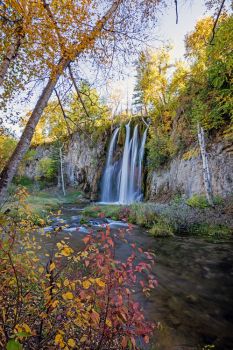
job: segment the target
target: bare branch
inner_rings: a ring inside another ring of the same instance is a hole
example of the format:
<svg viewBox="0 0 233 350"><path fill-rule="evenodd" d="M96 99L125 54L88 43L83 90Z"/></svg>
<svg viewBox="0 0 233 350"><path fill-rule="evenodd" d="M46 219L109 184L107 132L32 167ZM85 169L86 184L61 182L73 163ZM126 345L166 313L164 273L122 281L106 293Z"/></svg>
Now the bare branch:
<svg viewBox="0 0 233 350"><path fill-rule="evenodd" d="M56 96L58 100L59 105L63 115L66 125L69 136L70 138L71 136L71 132L70 127L68 123L66 114L63 108L59 95L56 89L54 89Z"/></svg>
<svg viewBox="0 0 233 350"><path fill-rule="evenodd" d="M90 116L88 112L86 107L79 90L73 74L70 63L68 66L68 68L69 72L71 80L72 80L74 86L77 93L79 99L81 103L86 115L87 115L88 119L90 119Z"/></svg>
<svg viewBox="0 0 233 350"><path fill-rule="evenodd" d="M217 14L217 17L216 17L212 31L212 36L210 42L211 46L212 44L215 36L216 30L216 29L218 22L220 16L224 7L224 5L226 0L222 0L222 2L220 6L219 10Z"/></svg>
<svg viewBox="0 0 233 350"><path fill-rule="evenodd" d="M178 24L178 1L176 0L174 0L175 4L176 18L176 24Z"/></svg>

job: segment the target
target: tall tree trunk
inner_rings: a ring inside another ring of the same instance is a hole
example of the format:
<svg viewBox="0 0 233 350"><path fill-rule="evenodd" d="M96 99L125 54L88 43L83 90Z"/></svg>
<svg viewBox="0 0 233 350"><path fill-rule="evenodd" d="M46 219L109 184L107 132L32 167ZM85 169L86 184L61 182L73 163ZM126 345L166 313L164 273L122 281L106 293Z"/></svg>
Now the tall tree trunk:
<svg viewBox="0 0 233 350"><path fill-rule="evenodd" d="M3 82L8 70L11 63L17 56L21 43L22 40L24 36L24 33L22 33L22 25L19 25L16 31L16 34L14 42L12 42L9 46L5 55L4 56L2 61L0 65L0 87L3 83Z"/></svg>
<svg viewBox="0 0 233 350"><path fill-rule="evenodd" d="M200 125L199 122L197 126L198 132L198 139L201 152L203 167L203 172L204 184L206 193L206 197L208 202L212 207L213 204L213 194L212 189L211 176L209 168L208 160L205 143L205 139L204 130Z"/></svg>
<svg viewBox="0 0 233 350"><path fill-rule="evenodd" d="M61 182L63 194L64 196L66 195L65 186L64 180L63 165L63 157L62 150L64 145L63 145L59 148L60 160L60 164L61 178Z"/></svg>
<svg viewBox="0 0 233 350"><path fill-rule="evenodd" d="M0 175L0 200L3 200L6 190L8 186L11 182L17 170L18 166L28 149L30 145L35 129L44 110L54 89L59 78L63 71L68 65L69 61L61 59L60 63L57 67L56 73L51 76L40 97L28 121L21 137L11 157Z"/></svg>

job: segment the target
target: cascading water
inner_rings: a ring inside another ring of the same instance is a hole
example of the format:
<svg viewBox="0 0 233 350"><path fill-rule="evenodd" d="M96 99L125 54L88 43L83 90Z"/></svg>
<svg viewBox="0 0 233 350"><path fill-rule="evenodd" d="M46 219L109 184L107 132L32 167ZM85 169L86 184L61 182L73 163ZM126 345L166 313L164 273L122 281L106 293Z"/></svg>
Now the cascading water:
<svg viewBox="0 0 233 350"><path fill-rule="evenodd" d="M144 132L143 135L141 145L139 152L139 157L138 174L138 181L137 183L138 193L137 197L139 201L141 199L143 195L142 190L142 168L144 156L145 150L145 146L147 135L148 127L147 127Z"/></svg>
<svg viewBox="0 0 233 350"><path fill-rule="evenodd" d="M134 127L132 138L131 133L130 122L126 126L126 135L122 159L118 160L114 160L114 153L116 149L117 139L119 131L119 127L113 133L109 147L106 165L102 181L102 186L101 201L106 203L115 202L122 204L129 204L133 202L141 200L143 195L142 190L143 162L147 133L147 128L140 139L138 128L138 124Z"/></svg>
<svg viewBox="0 0 233 350"><path fill-rule="evenodd" d="M112 136L111 141L109 147L107 160L104 174L103 178L103 182L102 189L103 187L102 194L102 201L105 202L109 202L114 200L112 190L112 179L114 172L114 166L113 155L116 145L119 128L116 128Z"/></svg>
<svg viewBox="0 0 233 350"><path fill-rule="evenodd" d="M129 162L131 146L130 141L130 126L129 122L126 126L126 137L125 142L123 155L122 166L120 174L120 178L119 182L120 184L119 197L119 202L122 203L126 203L127 201L129 177Z"/></svg>
<svg viewBox="0 0 233 350"><path fill-rule="evenodd" d="M132 145L130 171L129 187L128 192L128 201L131 202L135 201L136 197L137 189L137 176L139 175L137 172L138 168L137 166L138 150L139 146L138 141L138 125L135 126L132 141Z"/></svg>

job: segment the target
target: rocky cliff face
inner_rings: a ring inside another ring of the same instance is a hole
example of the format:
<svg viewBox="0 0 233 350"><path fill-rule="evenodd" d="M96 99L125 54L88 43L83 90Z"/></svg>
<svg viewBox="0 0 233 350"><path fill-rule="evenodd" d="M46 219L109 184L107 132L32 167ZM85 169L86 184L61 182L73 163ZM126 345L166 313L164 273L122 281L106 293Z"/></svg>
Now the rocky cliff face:
<svg viewBox="0 0 233 350"><path fill-rule="evenodd" d="M105 165L106 149L108 141L108 137L103 136L92 142L86 135L79 133L74 133L70 140L66 142L62 151L63 153L63 167L66 185L77 186L85 192L94 200L98 199L98 196L100 189L101 176ZM39 163L42 158L53 158L55 157L59 159L59 150L57 146L51 143L43 145L33 148L33 156L30 157L30 160L25 161L19 172L19 175L24 175L31 179L35 179L39 174ZM58 176L58 186L59 184L59 180L60 176Z"/></svg>
<svg viewBox="0 0 233 350"><path fill-rule="evenodd" d="M167 167L149 173L147 180L147 199L151 200L155 200L163 197L168 198L176 193L185 194L186 197L190 197L196 193L199 194L205 193L203 178L202 161L200 154L199 156L186 160L185 160L180 157L173 159ZM213 144L209 147L208 152L209 165L212 176L212 184L214 195L218 195L225 197L233 193L233 144L218 143L217 144Z"/></svg>
<svg viewBox="0 0 233 350"><path fill-rule="evenodd" d="M92 199L97 199L100 188L100 183L101 177L105 163L106 151L106 145L108 140L103 137L98 139L97 141L92 141L86 136L82 134L75 133L72 138L67 145L65 153L64 162L65 172L67 180L69 185L79 185L83 191L90 194Z"/></svg>
<svg viewBox="0 0 233 350"><path fill-rule="evenodd" d="M103 135L93 142L86 136L80 133L75 133L72 137L66 144L63 150L65 180L67 185L74 186L78 186L94 200L98 199L100 191L101 176L103 172L106 159L106 154L109 137ZM205 193L203 178L202 160L200 155L184 161L181 156L174 159L165 167L149 173L146 182L146 199L155 201L161 198L168 199L178 193L190 197L196 193L198 194ZM225 197L233 193L233 145L220 142L211 145L208 149L209 161L209 165L212 176L212 183L214 194ZM35 179L38 174L38 165L41 158L48 157L54 157L54 153L58 152L54 144L38 146L34 149L35 153L32 159L28 160L20 172L30 178Z"/></svg>

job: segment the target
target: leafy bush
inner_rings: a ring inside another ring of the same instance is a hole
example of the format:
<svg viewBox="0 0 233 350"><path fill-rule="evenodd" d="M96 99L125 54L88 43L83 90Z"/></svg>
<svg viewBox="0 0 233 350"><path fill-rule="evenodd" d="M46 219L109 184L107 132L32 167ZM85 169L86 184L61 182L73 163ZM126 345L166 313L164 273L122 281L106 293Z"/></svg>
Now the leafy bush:
<svg viewBox="0 0 233 350"><path fill-rule="evenodd" d="M172 227L168 224L160 220L160 221L152 226L149 231L150 234L156 237L168 237L173 236L173 232Z"/></svg>
<svg viewBox="0 0 233 350"><path fill-rule="evenodd" d="M116 220L123 219L124 217L124 209L119 205L102 205L94 206L93 205L86 207L82 212L82 214L85 216L97 218L98 217L104 217L111 218Z"/></svg>
<svg viewBox="0 0 233 350"><path fill-rule="evenodd" d="M53 159L48 157L45 157L40 160L38 165L39 177L44 178L48 181L50 182L56 178L58 169L58 165L57 161Z"/></svg>
<svg viewBox="0 0 233 350"><path fill-rule="evenodd" d="M209 204L205 196L203 195L198 195L196 194L194 195L185 202L190 206L194 208L204 209L210 206L209 205Z"/></svg>
<svg viewBox="0 0 233 350"><path fill-rule="evenodd" d="M129 348L137 349L137 341L148 343L151 334L153 329L152 324L145 320L139 303L135 301L134 291L136 278L143 274L139 285L147 296L156 283L151 273L153 256L147 252L143 253L141 249L132 244L128 258L123 262L114 259L116 241L119 237L112 235L109 227L93 235L89 234L83 239L84 247L75 252L66 239L59 242L55 233L46 233L46 239L54 249L47 254L41 247L40 241L33 239L31 232L35 232L36 228L30 219L29 209L25 203L26 191L19 191L17 211L28 213L27 220L15 220L5 215L0 215L0 297L1 309L0 318L1 348L14 349L46 349L50 348L63 349L106 349L119 350Z"/></svg>
<svg viewBox="0 0 233 350"><path fill-rule="evenodd" d="M203 195L199 195L195 194L190 198L186 200L186 203L190 206L194 208L203 209L207 208L210 206L205 196ZM214 196L213 201L214 205L219 205L223 204L223 198L219 196Z"/></svg>
<svg viewBox="0 0 233 350"><path fill-rule="evenodd" d="M190 149L183 154L182 159L185 160L189 160L193 158L197 158L199 154L199 152L200 152L198 148L192 148Z"/></svg>
<svg viewBox="0 0 233 350"><path fill-rule="evenodd" d="M218 239L229 237L231 234L232 236L232 231L230 228L223 225L216 225L212 224L212 225L206 223L198 224L190 225L189 230L189 232L190 234L199 236L211 238Z"/></svg>
<svg viewBox="0 0 233 350"><path fill-rule="evenodd" d="M37 150L32 148L28 150L25 155L23 159L25 161L30 161L34 160L34 159L37 154Z"/></svg>
<svg viewBox="0 0 233 350"><path fill-rule="evenodd" d="M17 176L14 180L15 184L18 185L23 186L28 188L32 188L34 183L34 181L28 177L26 176Z"/></svg>
<svg viewBox="0 0 233 350"><path fill-rule="evenodd" d="M158 219L158 217L154 209L153 205L148 204L144 203L135 203L137 204L132 204L129 208L128 221L135 224L146 227L147 228L151 227Z"/></svg>
<svg viewBox="0 0 233 350"><path fill-rule="evenodd" d="M156 169L163 165L169 160L170 156L169 143L169 139L168 135L159 136L157 135L153 135L149 140L147 147L149 152L148 159L149 157L149 167L155 169Z"/></svg>

